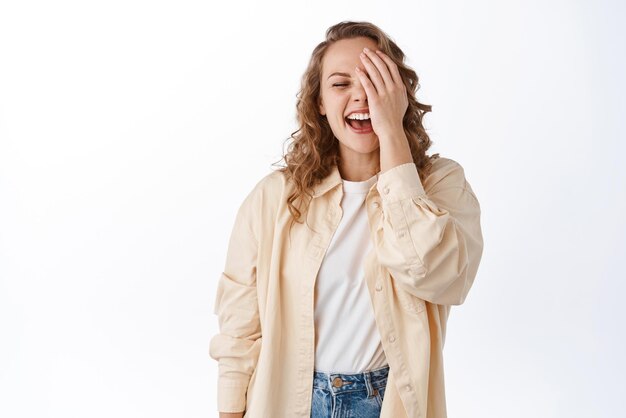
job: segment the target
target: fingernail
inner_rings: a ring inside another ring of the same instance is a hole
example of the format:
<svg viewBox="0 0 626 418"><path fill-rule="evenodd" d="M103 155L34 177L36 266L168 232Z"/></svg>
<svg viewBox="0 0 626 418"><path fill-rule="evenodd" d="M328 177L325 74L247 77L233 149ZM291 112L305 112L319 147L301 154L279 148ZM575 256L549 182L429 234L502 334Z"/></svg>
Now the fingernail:
<svg viewBox="0 0 626 418"><path fill-rule="evenodd" d="M370 51L366 46L364 49L365 52L370 52Z"/></svg>

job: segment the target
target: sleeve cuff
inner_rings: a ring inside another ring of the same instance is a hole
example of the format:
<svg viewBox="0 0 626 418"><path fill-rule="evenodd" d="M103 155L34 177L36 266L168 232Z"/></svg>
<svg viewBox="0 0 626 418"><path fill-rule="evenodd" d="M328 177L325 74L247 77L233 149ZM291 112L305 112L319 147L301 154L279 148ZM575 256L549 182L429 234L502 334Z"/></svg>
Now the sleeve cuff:
<svg viewBox="0 0 626 418"><path fill-rule="evenodd" d="M414 162L401 164L385 171L379 175L377 183L377 188L383 200L389 203L414 197L425 196L425 191L421 182L416 166Z"/></svg>
<svg viewBox="0 0 626 418"><path fill-rule="evenodd" d="M218 396L218 411L228 413L236 413L245 411L246 405L246 397L247 387L241 386L227 386L219 382L217 390Z"/></svg>

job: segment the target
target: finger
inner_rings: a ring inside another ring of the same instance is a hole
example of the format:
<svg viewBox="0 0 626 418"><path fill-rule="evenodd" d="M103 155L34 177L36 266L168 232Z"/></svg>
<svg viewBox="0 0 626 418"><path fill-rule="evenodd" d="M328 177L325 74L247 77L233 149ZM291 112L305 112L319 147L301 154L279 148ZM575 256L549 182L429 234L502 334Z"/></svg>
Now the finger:
<svg viewBox="0 0 626 418"><path fill-rule="evenodd" d="M366 92L368 99L371 100L375 97L377 93L375 87L364 71L357 67L355 67L357 75Z"/></svg>
<svg viewBox="0 0 626 418"><path fill-rule="evenodd" d="M393 79L396 84L403 85L403 82L397 66L393 60L388 56L378 49L376 52L381 59L385 61Z"/></svg>
<svg viewBox="0 0 626 418"><path fill-rule="evenodd" d="M363 52L359 55L361 60L371 81L379 94L385 91L385 83L378 70L368 56Z"/></svg>
<svg viewBox="0 0 626 418"><path fill-rule="evenodd" d="M378 55L369 49L365 48L364 50L367 56L375 66L380 74L382 79L383 79L386 86L392 85L395 81L392 76L389 70L386 62L381 59Z"/></svg>

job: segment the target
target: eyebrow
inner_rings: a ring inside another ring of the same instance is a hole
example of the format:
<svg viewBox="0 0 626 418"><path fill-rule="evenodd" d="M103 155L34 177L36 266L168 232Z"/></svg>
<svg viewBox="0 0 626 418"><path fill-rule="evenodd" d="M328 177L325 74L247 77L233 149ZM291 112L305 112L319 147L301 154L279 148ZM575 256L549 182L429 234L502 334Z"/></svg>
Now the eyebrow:
<svg viewBox="0 0 626 418"><path fill-rule="evenodd" d="M328 78L327 79L333 76L339 76L350 77L350 74L341 72L335 72L331 74L330 74Z"/></svg>

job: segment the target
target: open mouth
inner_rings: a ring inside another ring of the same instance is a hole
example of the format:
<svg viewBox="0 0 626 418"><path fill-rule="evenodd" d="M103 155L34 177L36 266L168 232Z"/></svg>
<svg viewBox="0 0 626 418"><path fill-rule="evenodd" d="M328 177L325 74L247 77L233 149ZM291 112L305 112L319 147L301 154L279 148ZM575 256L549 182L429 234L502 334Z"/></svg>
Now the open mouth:
<svg viewBox="0 0 626 418"><path fill-rule="evenodd" d="M348 125L352 128L352 130L358 133L368 133L373 131L370 119L361 120L353 119L348 119L346 116L345 120Z"/></svg>

